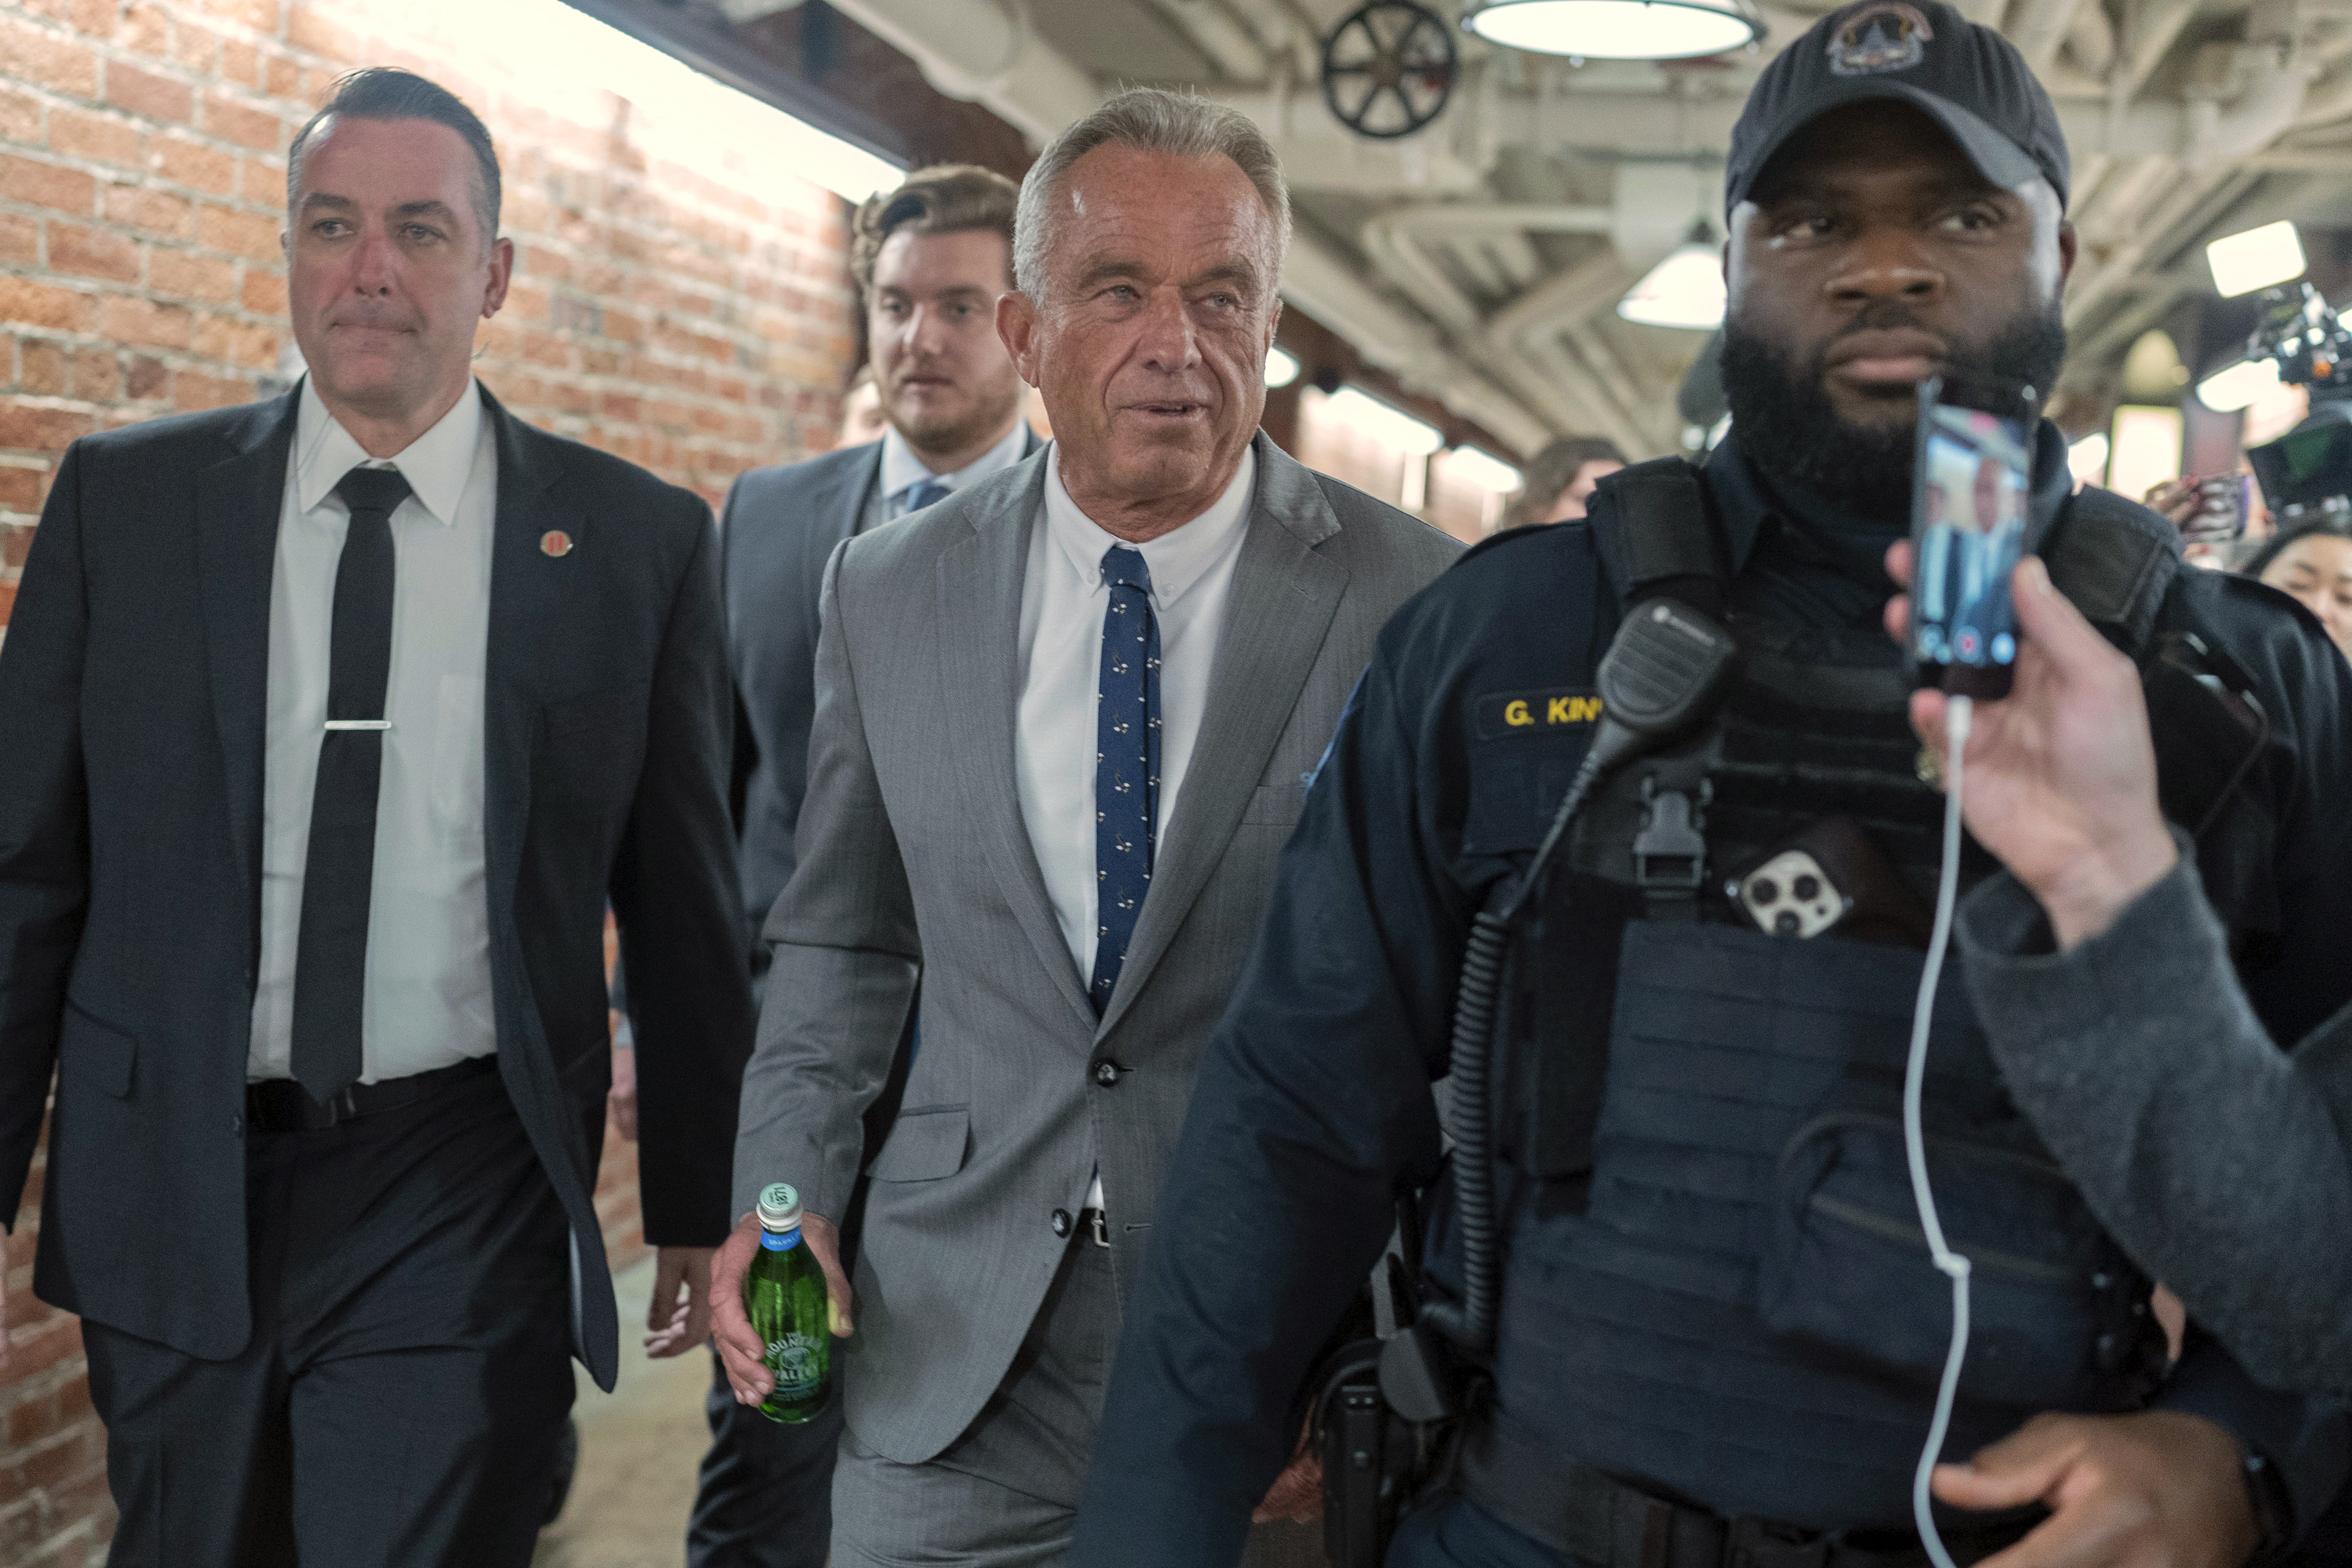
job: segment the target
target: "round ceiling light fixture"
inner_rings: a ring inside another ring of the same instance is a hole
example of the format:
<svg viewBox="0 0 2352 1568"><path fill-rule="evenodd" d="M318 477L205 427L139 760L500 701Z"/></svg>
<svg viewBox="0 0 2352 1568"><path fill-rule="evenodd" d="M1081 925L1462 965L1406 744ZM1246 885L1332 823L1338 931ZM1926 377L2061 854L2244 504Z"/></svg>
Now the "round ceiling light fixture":
<svg viewBox="0 0 2352 1568"><path fill-rule="evenodd" d="M1491 43L1525 51L1594 58L1671 59L1719 54L1745 47L1763 37L1765 27L1745 0L1495 0L1465 16L1463 25Z"/></svg>
<svg viewBox="0 0 2352 1568"><path fill-rule="evenodd" d="M1620 301L1616 310L1622 319L1643 324L1697 331L1712 330L1722 324L1727 302L1721 245L1711 226L1702 219L1695 225L1684 243L1654 267Z"/></svg>

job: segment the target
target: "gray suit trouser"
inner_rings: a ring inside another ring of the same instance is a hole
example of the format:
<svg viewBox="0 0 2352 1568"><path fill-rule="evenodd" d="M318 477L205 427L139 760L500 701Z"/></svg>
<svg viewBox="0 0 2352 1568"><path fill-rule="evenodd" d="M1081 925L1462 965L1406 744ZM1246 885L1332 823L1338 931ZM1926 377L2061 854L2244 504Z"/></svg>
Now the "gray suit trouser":
<svg viewBox="0 0 2352 1568"><path fill-rule="evenodd" d="M967 1430L929 1464L905 1465L887 1460L845 1431L834 1476L832 1568L900 1568L907 1564L951 1563L975 1568L1054 1568L1066 1554L1117 1348L1120 1325L1108 1249L1093 1243L1087 1226L1078 1226L1029 1334L998 1390ZM1322 1563L1319 1526L1278 1524L1253 1530L1243 1568L1315 1568Z"/></svg>
<svg viewBox="0 0 2352 1568"><path fill-rule="evenodd" d="M1030 1331L1001 1385L966 1431L928 1464L905 1465L887 1460L845 1432L834 1476L834 1568L896 1568L902 1563L950 1562L980 1568L1040 1568L1061 1562L1070 1537L1092 1440L1102 1410L1119 1327L1109 1254L1077 1226Z"/></svg>

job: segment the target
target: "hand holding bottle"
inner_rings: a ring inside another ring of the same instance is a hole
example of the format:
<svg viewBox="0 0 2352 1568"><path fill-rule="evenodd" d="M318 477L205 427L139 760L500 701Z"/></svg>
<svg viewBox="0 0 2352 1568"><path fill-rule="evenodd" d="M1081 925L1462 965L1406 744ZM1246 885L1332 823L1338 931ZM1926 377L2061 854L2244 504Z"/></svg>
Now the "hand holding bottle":
<svg viewBox="0 0 2352 1568"><path fill-rule="evenodd" d="M712 1340L739 1403L758 1405L766 1401L776 1384L765 1342L754 1326L746 1301L746 1286L762 1247L763 1226L757 1213L747 1215L714 1257L712 1267ZM833 1338L847 1338L854 1332L854 1296L840 1263L838 1228L824 1216L803 1213L798 1222L802 1244L822 1272L826 1292L829 1331Z"/></svg>

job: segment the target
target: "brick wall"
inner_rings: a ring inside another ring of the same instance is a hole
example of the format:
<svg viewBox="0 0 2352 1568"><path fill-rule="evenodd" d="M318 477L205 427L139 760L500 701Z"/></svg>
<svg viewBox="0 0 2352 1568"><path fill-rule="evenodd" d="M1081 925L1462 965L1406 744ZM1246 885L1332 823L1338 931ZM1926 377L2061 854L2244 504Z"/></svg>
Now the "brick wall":
<svg viewBox="0 0 2352 1568"><path fill-rule="evenodd" d="M0 0L0 624L3 627L50 473L62 448L78 435L181 411L247 402L276 387L293 367L279 245L286 142L339 74L362 63L408 65L458 90L491 125L506 175L505 223L520 253L509 306L479 336L481 377L520 416L625 456L716 500L743 467L799 457L827 445L852 345L843 205L831 195L760 164L756 149L692 148L612 95L582 85L529 51L469 48L458 7L375 0ZM96 1562L108 1537L100 1434L89 1412L77 1323L33 1301L30 1271L39 1166L6 1252L12 1363L0 1390L0 1565ZM610 1144L598 1204L619 1264L639 1256L632 1149Z"/></svg>

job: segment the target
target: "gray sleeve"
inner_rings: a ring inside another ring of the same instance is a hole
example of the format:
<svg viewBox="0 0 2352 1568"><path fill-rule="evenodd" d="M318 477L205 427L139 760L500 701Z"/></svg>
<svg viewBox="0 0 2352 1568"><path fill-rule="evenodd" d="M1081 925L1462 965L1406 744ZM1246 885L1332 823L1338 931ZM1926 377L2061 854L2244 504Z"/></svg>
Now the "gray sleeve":
<svg viewBox="0 0 2352 1568"><path fill-rule="evenodd" d="M2030 893L2005 873L1979 887L1962 905L1957 929L1970 994L2011 1092L2114 1237L2227 1346L2259 1383L2319 1392L2352 1389L2352 1168L2345 1123L2352 1105L2352 1008L2330 1020L2289 1053L2278 1049L2251 1009L2185 844L2180 865L2126 909L2108 931L2063 954L2049 952L2041 910Z"/></svg>
<svg viewBox="0 0 2352 1568"><path fill-rule="evenodd" d="M839 1221L848 1205L863 1157L862 1115L884 1088L915 992L921 961L911 894L869 752L844 626L839 581L846 544L835 550L824 577L807 791L798 826L799 864L762 931L772 953L754 1053L745 1071L736 1139L734 1214L748 1213L761 1186L776 1180L796 1184L806 1210Z"/></svg>

